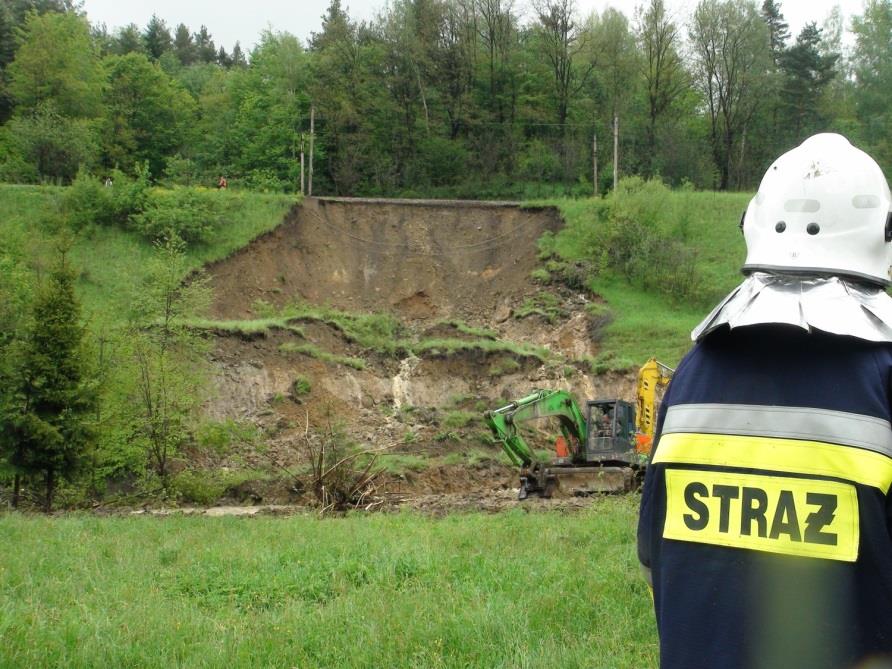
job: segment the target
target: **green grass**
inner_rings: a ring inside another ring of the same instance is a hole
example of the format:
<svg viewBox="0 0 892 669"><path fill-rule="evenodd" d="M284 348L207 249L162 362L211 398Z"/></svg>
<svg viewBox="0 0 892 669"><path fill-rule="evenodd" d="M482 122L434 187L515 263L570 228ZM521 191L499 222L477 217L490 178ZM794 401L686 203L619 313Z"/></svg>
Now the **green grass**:
<svg viewBox="0 0 892 669"><path fill-rule="evenodd" d="M402 474L408 472L419 472L428 468L434 464L433 459L427 456L414 454L394 453L385 453L377 458L376 465L377 466L392 474Z"/></svg>
<svg viewBox="0 0 892 669"><path fill-rule="evenodd" d="M265 333L272 329L290 330L304 337L304 331L293 323L310 322L323 323L339 331L349 341L369 351L389 356L400 356L410 353L418 355L447 356L466 352L507 353L520 357L530 357L545 363L551 356L546 348L497 339L495 331L469 326L459 321L443 321L439 323L453 327L461 333L475 337L471 339L439 337L416 340L406 336L398 321L392 315L380 313L348 313L329 307L300 303L289 305L280 310L262 302L254 305L259 317L253 320L221 320L191 319L186 324L196 329L248 334ZM361 359L336 355L309 343L301 344L289 342L279 346L281 351L304 354L325 361L363 369L365 364ZM517 363L512 367L509 362L500 373L520 368Z"/></svg>
<svg viewBox="0 0 892 669"><path fill-rule="evenodd" d="M511 464L503 450L487 450L480 448L471 448L462 451L448 454L438 459L440 463L446 465L462 465L473 466L484 463L492 463Z"/></svg>
<svg viewBox="0 0 892 669"><path fill-rule="evenodd" d="M663 231L673 239L681 241L696 251L696 266L705 290L702 299L682 301L652 290L647 291L620 277L599 275L589 286L607 301L614 320L605 328L601 347L620 360L629 361L635 368L654 355L674 367L691 345L689 333L718 301L741 281L740 269L745 257L745 244L738 227L741 213L746 207L752 194L673 191L661 206ZM554 246L559 255L572 261L583 257L586 226L596 225L596 210L606 205L604 199L580 199L576 200L556 200L544 203L559 207L567 225L554 239Z"/></svg>
<svg viewBox="0 0 892 669"><path fill-rule="evenodd" d="M5 557L0 564L0 667L167 667L474 668L638 669L657 665L657 641L650 600L635 560L636 496L597 499L590 510L574 514L509 512L496 515L453 515L440 520L406 514L321 520L310 516L283 519L191 518L102 518L78 516L51 519L10 515L0 518Z"/></svg>
<svg viewBox="0 0 892 669"><path fill-rule="evenodd" d="M291 324L287 318L271 317L267 318L247 320L188 319L182 322L187 327L200 331L208 331L250 335L257 334L267 335L270 330L281 330L293 333L303 337L305 332L300 328Z"/></svg>
<svg viewBox="0 0 892 669"><path fill-rule="evenodd" d="M495 341L487 339L472 341L462 339L432 338L409 344L413 352L417 354L424 354L449 356L461 352L480 351L486 353L508 353L519 356L534 358L544 363L550 356L549 352L544 348L521 343L506 341Z"/></svg>
<svg viewBox="0 0 892 669"><path fill-rule="evenodd" d="M323 323L342 332L347 339L366 349L390 355L398 351L400 344L398 338L400 324L392 315L379 313L349 313L325 306L314 305L307 303L293 303L278 311L266 303L255 303L255 309L262 317L279 319L284 322L298 322L303 321Z"/></svg>
<svg viewBox="0 0 892 669"><path fill-rule="evenodd" d="M365 361L361 359L352 357L335 354L324 350L313 344L309 343L299 344L291 342L287 342L279 345L279 350L285 353L294 353L304 355L329 363L343 365L357 370L361 370L365 368Z"/></svg>
<svg viewBox="0 0 892 669"><path fill-rule="evenodd" d="M494 340L498 338L498 333L490 329L471 326L460 320L445 320L437 323L437 325L445 325L456 329L458 332L482 339L490 339Z"/></svg>
<svg viewBox="0 0 892 669"><path fill-rule="evenodd" d="M146 267L153 251L152 245L136 233L113 227L93 227L79 234L69 255L76 270L80 272L78 292L83 304L86 320L98 328L116 323L128 313L132 297L139 291ZM44 265L51 256L49 244L55 229L52 221L64 189L52 187L0 185L0 249L23 259ZM197 268L209 262L225 258L261 234L277 226L295 202L294 196L262 194L231 191L216 194L224 200L228 224L216 233L211 243L190 248L187 253L190 268Z"/></svg>

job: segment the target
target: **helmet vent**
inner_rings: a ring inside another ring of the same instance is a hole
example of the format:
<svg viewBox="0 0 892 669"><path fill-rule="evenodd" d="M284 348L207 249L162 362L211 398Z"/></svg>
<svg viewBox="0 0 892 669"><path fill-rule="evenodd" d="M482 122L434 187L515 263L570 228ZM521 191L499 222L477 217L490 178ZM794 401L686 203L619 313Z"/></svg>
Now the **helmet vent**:
<svg viewBox="0 0 892 669"><path fill-rule="evenodd" d="M786 227L786 223L784 221L780 221L776 224L775 228L776 232L781 233L785 231Z"/></svg>
<svg viewBox="0 0 892 669"><path fill-rule="evenodd" d="M785 202L784 207L785 211L790 212L813 213L820 210L820 203L818 200L810 199L793 199Z"/></svg>
<svg viewBox="0 0 892 669"><path fill-rule="evenodd" d="M819 223L813 222L808 224L806 231L811 235L816 235L820 232L820 228Z"/></svg>
<svg viewBox="0 0 892 669"><path fill-rule="evenodd" d="M857 195L852 198L852 203L855 208L862 209L878 208L880 205L880 198L874 195Z"/></svg>

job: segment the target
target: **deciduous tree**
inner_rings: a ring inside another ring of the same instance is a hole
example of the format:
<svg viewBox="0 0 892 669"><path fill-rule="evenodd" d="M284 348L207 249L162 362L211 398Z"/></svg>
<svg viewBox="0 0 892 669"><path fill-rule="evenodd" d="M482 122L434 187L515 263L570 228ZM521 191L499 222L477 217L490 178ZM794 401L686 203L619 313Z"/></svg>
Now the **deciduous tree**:
<svg viewBox="0 0 892 669"><path fill-rule="evenodd" d="M97 53L91 38L89 26L85 19L73 14L50 13L45 15L29 14L24 26L21 45L8 69L10 80L9 89L21 114L31 112L44 103L51 102L60 114L67 117L93 118L101 112L101 97L103 74Z"/></svg>
<svg viewBox="0 0 892 669"><path fill-rule="evenodd" d="M705 100L710 127L710 141L719 178L717 185L723 191L731 186L735 168L743 162L746 129L761 101L760 88L764 83L768 67L769 38L767 28L751 0L701 0L694 13L690 29L690 36L695 58L695 82Z"/></svg>
<svg viewBox="0 0 892 669"><path fill-rule="evenodd" d="M668 14L663 0L650 0L649 4L637 13L636 36L641 57L639 61L645 89L647 108L646 168L649 174L653 174L657 152L657 124L689 86L690 81L680 55L681 37L677 26Z"/></svg>

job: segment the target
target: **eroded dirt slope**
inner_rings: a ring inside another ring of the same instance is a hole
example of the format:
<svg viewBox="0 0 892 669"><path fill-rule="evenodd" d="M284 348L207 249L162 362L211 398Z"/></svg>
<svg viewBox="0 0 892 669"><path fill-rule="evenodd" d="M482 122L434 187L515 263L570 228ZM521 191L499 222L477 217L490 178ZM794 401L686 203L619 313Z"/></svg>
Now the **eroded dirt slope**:
<svg viewBox="0 0 892 669"><path fill-rule="evenodd" d="M337 199L308 199L293 210L285 223L232 257L209 268L216 296L214 309L218 317L248 318L256 299L280 306L296 298L349 310L390 311L408 319L460 317L473 321L491 319L499 306L529 290L529 274L536 265L536 240L547 230L557 230L562 223L554 208L529 209L498 203Z"/></svg>
<svg viewBox="0 0 892 669"><path fill-rule="evenodd" d="M212 465L220 467L300 467L300 442L308 419L314 429L337 422L352 443L385 450L392 463L389 484L399 495L453 493L470 487L481 494L516 486L517 472L500 461L499 449L489 440L481 413L538 388L566 388L579 398L634 397L634 377L625 374L591 375L591 360L597 353L600 326L597 296L533 281L531 274L539 265L536 242L543 233L559 229L561 218L553 208L525 209L515 205L485 203L310 199L294 209L284 223L230 258L208 267L215 298L212 315L228 327L217 327L214 360L216 393L206 408L211 419L250 422L263 432L265 447L220 455ZM368 343L350 329L351 319L386 313L396 323L390 343ZM294 314L276 326L252 331L234 323L255 323L271 314ZM249 496L288 501L267 491ZM545 430L532 441L546 447ZM308 390L296 390L297 379L307 381ZM328 306L323 314L306 305ZM305 308L288 312L298 302Z"/></svg>

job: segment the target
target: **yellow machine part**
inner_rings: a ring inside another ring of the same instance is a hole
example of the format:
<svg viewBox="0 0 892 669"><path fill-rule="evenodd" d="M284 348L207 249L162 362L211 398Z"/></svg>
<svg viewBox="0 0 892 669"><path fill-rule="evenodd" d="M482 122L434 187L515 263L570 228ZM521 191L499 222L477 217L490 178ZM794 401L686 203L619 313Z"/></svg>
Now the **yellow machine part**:
<svg viewBox="0 0 892 669"><path fill-rule="evenodd" d="M675 370L651 357L639 370L637 394L636 421L636 449L639 454L648 455L651 450L657 419L656 402L657 390L668 385Z"/></svg>

